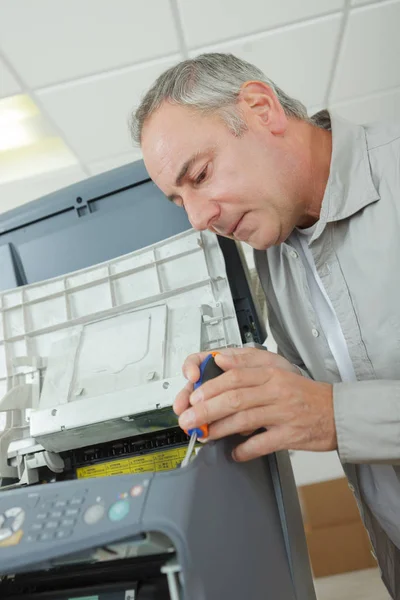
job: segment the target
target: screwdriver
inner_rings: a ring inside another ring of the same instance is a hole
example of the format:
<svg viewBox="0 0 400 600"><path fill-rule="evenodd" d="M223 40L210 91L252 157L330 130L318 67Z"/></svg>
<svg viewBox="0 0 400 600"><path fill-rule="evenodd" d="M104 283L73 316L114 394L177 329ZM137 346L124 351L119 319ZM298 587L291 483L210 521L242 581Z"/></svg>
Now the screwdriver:
<svg viewBox="0 0 400 600"><path fill-rule="evenodd" d="M200 376L198 380L194 385L195 390L204 383L222 374L223 370L216 364L215 357L219 352L212 352L204 359L200 366ZM181 468L187 466L189 463L195 447L197 439L208 437L208 425L206 424L201 426L185 431L190 437L189 443L186 454L181 464Z"/></svg>

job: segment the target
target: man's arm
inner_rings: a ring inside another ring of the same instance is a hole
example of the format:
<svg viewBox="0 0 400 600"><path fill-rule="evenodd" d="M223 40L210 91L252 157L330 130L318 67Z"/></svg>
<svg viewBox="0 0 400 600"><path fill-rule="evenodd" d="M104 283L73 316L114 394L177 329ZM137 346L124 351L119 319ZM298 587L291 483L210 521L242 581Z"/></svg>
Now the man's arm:
<svg viewBox="0 0 400 600"><path fill-rule="evenodd" d="M350 383L337 383L333 385L333 393L334 411L339 455L343 463L377 463L400 464L400 381L382 380L369 380Z"/></svg>
<svg viewBox="0 0 400 600"><path fill-rule="evenodd" d="M342 463L375 463L400 464L400 381L370 380L348 383L334 383L333 391L334 415L337 435L338 451ZM310 374L298 356L274 312L269 308L269 321L272 334L277 344L279 353L296 366L305 377L312 379Z"/></svg>

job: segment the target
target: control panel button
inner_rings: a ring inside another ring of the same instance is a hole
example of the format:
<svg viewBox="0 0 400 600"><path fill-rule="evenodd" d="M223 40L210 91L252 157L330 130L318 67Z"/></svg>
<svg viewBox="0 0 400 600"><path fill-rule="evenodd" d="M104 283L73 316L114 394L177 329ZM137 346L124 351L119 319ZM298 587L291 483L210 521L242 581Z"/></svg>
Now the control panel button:
<svg viewBox="0 0 400 600"><path fill-rule="evenodd" d="M60 519L61 518L63 514L62 511L52 511L50 514L50 518L56 519Z"/></svg>
<svg viewBox="0 0 400 600"><path fill-rule="evenodd" d="M114 521L119 521L125 518L128 514L130 509L130 505L128 500L121 500L114 503L110 508L108 514L110 520L116 522Z"/></svg>
<svg viewBox="0 0 400 600"><path fill-rule="evenodd" d="M5 511L5 517L8 518L14 518L18 516L23 511L21 507L13 507Z"/></svg>
<svg viewBox="0 0 400 600"><path fill-rule="evenodd" d="M29 543L36 542L38 538L38 536L34 534L29 534L24 537L25 541Z"/></svg>
<svg viewBox="0 0 400 600"><path fill-rule="evenodd" d="M12 530L9 528L2 528L4 529L0 529L0 542L8 538L12 535Z"/></svg>
<svg viewBox="0 0 400 600"><path fill-rule="evenodd" d="M54 533L50 532L44 532L38 536L38 540L41 541L49 541L53 539L54 537Z"/></svg>
<svg viewBox="0 0 400 600"><path fill-rule="evenodd" d="M31 526L31 530L34 531L39 531L43 529L44 524L39 522L40 523L33 523Z"/></svg>
<svg viewBox="0 0 400 600"><path fill-rule="evenodd" d="M21 509L20 513L15 517L13 522L11 526L14 532L18 531L21 527L25 519L25 511Z"/></svg>
<svg viewBox="0 0 400 600"><path fill-rule="evenodd" d="M72 530L63 529L56 531L55 538L58 539L64 539L71 536L72 534Z"/></svg>
<svg viewBox="0 0 400 600"><path fill-rule="evenodd" d="M39 520L43 521L46 520L48 517L48 513L40 512L42 513L37 513L36 517L38 521Z"/></svg>
<svg viewBox="0 0 400 600"><path fill-rule="evenodd" d="M14 546L18 545L20 542L23 536L23 534L22 530L19 530L11 535L7 537L7 538L0 542L0 547L3 548Z"/></svg>
<svg viewBox="0 0 400 600"><path fill-rule="evenodd" d="M132 497L136 497L140 496L143 492L143 486L139 485L135 485L131 490L130 493Z"/></svg>
<svg viewBox="0 0 400 600"><path fill-rule="evenodd" d="M72 526L73 528L76 523L76 520L72 519L63 519L61 522L61 527L71 528Z"/></svg>
<svg viewBox="0 0 400 600"><path fill-rule="evenodd" d="M47 521L45 525L45 529L57 529L58 525L58 522L56 521Z"/></svg>
<svg viewBox="0 0 400 600"><path fill-rule="evenodd" d="M54 503L54 507L57 508L65 508L67 504L68 503L64 500L58 500Z"/></svg>
<svg viewBox="0 0 400 600"><path fill-rule="evenodd" d="M89 507L85 512L83 518L86 524L91 525L95 524L102 519L105 513L105 507L101 504L96 504Z"/></svg>
<svg viewBox="0 0 400 600"><path fill-rule="evenodd" d="M80 505L84 503L84 498L82 497L73 497L69 502L70 505Z"/></svg>
<svg viewBox="0 0 400 600"><path fill-rule="evenodd" d="M76 508L70 508L65 511L65 515L69 517L76 516L80 513L80 509Z"/></svg>

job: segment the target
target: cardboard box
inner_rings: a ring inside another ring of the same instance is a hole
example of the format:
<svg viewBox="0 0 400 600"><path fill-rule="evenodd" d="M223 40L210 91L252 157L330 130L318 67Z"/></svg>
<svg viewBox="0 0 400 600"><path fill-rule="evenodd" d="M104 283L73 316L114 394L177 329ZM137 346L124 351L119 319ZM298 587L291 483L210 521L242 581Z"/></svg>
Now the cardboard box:
<svg viewBox="0 0 400 600"><path fill-rule="evenodd" d="M300 487L299 492L300 501L305 525L312 529L328 527L335 525L340 525L354 521L360 521L360 517L356 501L348 486L347 479L343 477L338 479L316 483Z"/></svg>
<svg viewBox="0 0 400 600"><path fill-rule="evenodd" d="M376 567L377 564L371 553L368 535L365 530L361 521L357 522L321 528L306 532L306 537L309 551L313 574L315 578L329 576L347 572Z"/></svg>
<svg viewBox="0 0 400 600"><path fill-rule="evenodd" d="M328 576L351 571L376 567L376 562L371 553L371 547L368 535L363 525L354 496L350 490L346 478L341 478L304 486L298 488L312 570L315 578Z"/></svg>

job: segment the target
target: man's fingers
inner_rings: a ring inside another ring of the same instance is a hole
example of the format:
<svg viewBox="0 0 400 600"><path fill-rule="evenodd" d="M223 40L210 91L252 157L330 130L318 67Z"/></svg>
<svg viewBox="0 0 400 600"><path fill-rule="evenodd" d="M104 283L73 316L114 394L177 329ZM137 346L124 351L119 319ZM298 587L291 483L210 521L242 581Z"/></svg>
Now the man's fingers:
<svg viewBox="0 0 400 600"><path fill-rule="evenodd" d="M221 367L222 370L226 371L230 369L237 368L267 366L270 352L252 348L241 348L239 349L228 349L224 352L220 352L215 358L217 365Z"/></svg>
<svg viewBox="0 0 400 600"><path fill-rule="evenodd" d="M235 434L249 435L253 432L262 427L269 427L283 424L286 419L279 406L260 406L238 412L212 423L209 429L209 439L218 439Z"/></svg>
<svg viewBox="0 0 400 600"><path fill-rule="evenodd" d="M190 396L193 390L193 384L189 381L184 388L179 392L173 404L173 410L178 416L182 414L190 405Z"/></svg>
<svg viewBox="0 0 400 600"><path fill-rule="evenodd" d="M264 406L269 404L268 398L262 397L262 391L258 385L253 387L245 387L225 392L208 400L198 402L190 408L180 415L179 424L183 429L187 429L213 423L235 413L257 406ZM246 427L247 430L252 427Z"/></svg>
<svg viewBox="0 0 400 600"><path fill-rule="evenodd" d="M258 358L254 364L252 364L251 357L257 357L261 354L262 355L273 354L252 348L224 348L217 351L216 362L224 371L234 366L257 366L266 363L266 357L263 359ZM199 367L202 362L212 351L206 351L189 355L184 363L182 368L184 376L194 384L199 379L200 373ZM225 360L225 356L227 361L225 364L225 369L219 361ZM243 365L242 365L240 361L243 356ZM246 361L244 357L248 357Z"/></svg>
<svg viewBox="0 0 400 600"><path fill-rule="evenodd" d="M203 352L199 353L193 354L187 357L183 365L182 370L183 374L191 383L195 383L199 379L200 375L200 366L202 362L211 352Z"/></svg>
<svg viewBox="0 0 400 600"><path fill-rule="evenodd" d="M232 455L235 461L240 462L244 462L285 449L288 449L284 425L270 428L268 431L263 432L251 437L241 444L236 447Z"/></svg>
<svg viewBox="0 0 400 600"><path fill-rule="evenodd" d="M239 391L243 389L262 385L271 379L274 370L263 367L256 367L251 369L247 368L237 368L227 371L215 378L206 382L193 392L190 398L190 403L193 405L216 397L230 391L237 391L237 396L239 397ZM236 398L236 409L240 409L238 397ZM232 402L235 402L235 395L231 394ZM240 398L243 396L240 393Z"/></svg>

